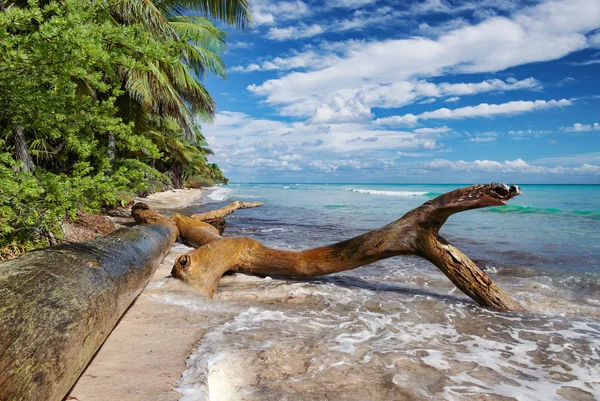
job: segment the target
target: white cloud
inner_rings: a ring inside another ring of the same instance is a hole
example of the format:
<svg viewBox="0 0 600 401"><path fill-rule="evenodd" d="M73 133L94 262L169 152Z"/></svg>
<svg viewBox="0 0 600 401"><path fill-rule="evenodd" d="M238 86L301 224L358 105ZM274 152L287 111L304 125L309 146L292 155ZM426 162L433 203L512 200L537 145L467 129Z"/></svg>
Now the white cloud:
<svg viewBox="0 0 600 401"><path fill-rule="evenodd" d="M514 9L521 3L517 0L505 0L501 1L495 0L487 0L456 2L451 3L451 2L440 0L426 0L421 2L414 2L411 8L411 13L422 14L438 13L449 14L454 14L470 10L479 14L483 14L487 16L496 14L496 10L509 11Z"/></svg>
<svg viewBox="0 0 600 401"><path fill-rule="evenodd" d="M496 141L496 137L488 136L489 137L485 137L475 136L477 137L473 137L466 140L468 142L485 143L494 142Z"/></svg>
<svg viewBox="0 0 600 401"><path fill-rule="evenodd" d="M491 104L483 103L476 106L471 106L454 109L443 108L432 111L425 112L418 115L408 114L401 116L394 116L377 119L373 122L377 125L411 125L420 120L435 119L458 119L478 117L490 117L499 115L516 114L531 111L559 107L568 106L573 103L566 99L545 101L546 100L527 101L513 101L500 104Z"/></svg>
<svg viewBox="0 0 600 401"><path fill-rule="evenodd" d="M310 166L316 168L316 169L326 173L331 173L336 171L338 167L338 166L335 165L330 163L326 163L320 160L319 160L309 163Z"/></svg>
<svg viewBox="0 0 600 401"><path fill-rule="evenodd" d="M433 134L446 133L452 131L449 127L445 126L441 126L443 127L420 128L416 129L413 130L414 133L421 134Z"/></svg>
<svg viewBox="0 0 600 401"><path fill-rule="evenodd" d="M600 175L600 166L587 164L584 164L578 167L564 167L560 166L550 167L531 165L521 159L517 159L512 161L507 160L503 162L488 160L476 160L471 162L462 160L455 161L451 161L444 159L437 159L424 164L425 169L436 170L464 171L504 173L524 173L547 174L565 174L588 175Z"/></svg>
<svg viewBox="0 0 600 401"><path fill-rule="evenodd" d="M269 80L259 85L250 85L249 89L259 95L266 97L266 103L282 107L282 113L288 115L310 115L316 106L329 100L336 93L346 98L350 95L341 91L355 92L362 90L370 107L381 107L372 103L370 90L364 85L372 85L373 96L399 82L406 82L453 73L475 73L494 72L515 66L535 62L554 60L589 46L586 35L600 27L600 5L598 0L549 0L515 13L510 17L491 17L477 24L454 29L435 39L417 37L372 41L347 51L340 57L327 61L331 53L325 52L319 55L324 60L316 70L304 72L293 72L279 78ZM396 95L388 89L391 93L380 100L387 107L397 107L415 100L411 90L405 90ZM512 86L511 81L497 81L485 84L495 90L506 90L502 85ZM465 91L479 91L484 89L466 87L450 96L459 96ZM367 83L357 87L356 82ZM499 82L505 82L496 87Z"/></svg>
<svg viewBox="0 0 600 401"><path fill-rule="evenodd" d="M600 59L592 59L587 61L578 63L573 63L573 65L584 66L599 64L600 64Z"/></svg>
<svg viewBox="0 0 600 401"><path fill-rule="evenodd" d="M423 100L417 103L422 104L430 104L436 102L437 99L433 98L430 98Z"/></svg>
<svg viewBox="0 0 600 401"><path fill-rule="evenodd" d="M426 153L408 152L397 152L398 157L399 156L408 157L416 157L414 158L421 157L425 157L433 155L430 153Z"/></svg>
<svg viewBox="0 0 600 401"><path fill-rule="evenodd" d="M456 102L461 99L457 96L453 96L455 97L451 97L444 100L447 102Z"/></svg>
<svg viewBox="0 0 600 401"><path fill-rule="evenodd" d="M308 25L301 24L296 26L290 26L286 28L278 28L274 27L269 29L267 36L269 39L281 41L291 39L297 39L311 37L319 34L324 32L326 30L320 25L316 24Z"/></svg>
<svg viewBox="0 0 600 401"><path fill-rule="evenodd" d="M592 152L588 153L573 154L564 156L547 157L534 160L535 163L542 164L557 164L570 166L574 166L584 164L600 164L600 152Z"/></svg>
<svg viewBox="0 0 600 401"><path fill-rule="evenodd" d="M253 166L263 166L277 170L281 170L298 171L302 170L302 168L296 164L291 163L287 160L282 160L262 158L258 157L253 160L251 164Z"/></svg>
<svg viewBox="0 0 600 401"><path fill-rule="evenodd" d="M317 105L336 95L340 95L346 98L352 96L359 91L365 92L365 102L371 107L393 108L408 105L422 98L428 98L421 103L425 104L435 102L435 98L456 95L472 95L489 92L521 90L537 90L541 88L541 83L534 78L530 77L522 80L508 80L504 81L496 79L473 83L443 83L437 84L423 80L415 81L402 80L388 84L365 84L358 87L352 86L356 79L349 80L347 88L338 88L331 92L324 88L311 88L311 84L308 80L305 87L299 88L297 93L289 88L285 80L268 80L260 86L254 85L247 86L249 90L259 95L267 96L266 103L282 106L280 110L284 115L305 116L311 114ZM274 64L280 66L285 64L292 65L303 59L301 67L325 67L321 63L331 64L343 59L343 55L332 54L328 59L324 59L312 50L289 57L278 60ZM246 67L246 71L251 71L259 69L267 69L268 65L263 63L263 68L253 64ZM287 76L303 76L309 78L302 73L295 72Z"/></svg>
<svg viewBox="0 0 600 401"><path fill-rule="evenodd" d="M248 157L258 157L282 161L307 163L311 161L313 152L327 152L331 154L349 154L354 152L377 151L395 152L401 150L426 149L436 149L443 146L437 142L438 134L446 132L449 128L443 127L411 131L375 129L368 124L353 122L338 123L304 122L285 122L266 119L256 119L244 113L223 111L217 114L213 124L203 126L203 130L211 146L217 146L219 151L215 157L220 160L231 158L233 163L252 162ZM345 102L341 110L346 110L348 102ZM255 148L255 153L249 151Z"/></svg>
<svg viewBox="0 0 600 401"><path fill-rule="evenodd" d="M339 123L369 121L373 115L370 108L364 104L365 96L363 92L357 92L354 97L346 101L342 96L335 95L331 103L321 105L316 109L311 122L318 123Z"/></svg>
<svg viewBox="0 0 600 401"><path fill-rule="evenodd" d="M526 130L512 130L508 131L508 134L514 137L514 139L521 139L529 137L538 137L543 135L550 134L553 132L549 130L536 130L528 129Z"/></svg>
<svg viewBox="0 0 600 401"><path fill-rule="evenodd" d="M258 63L252 63L246 66L235 66L229 69L234 72L272 71L285 71L295 69L303 69L308 67L315 68L322 60L314 51L306 51L306 52L298 53L288 57L278 57Z"/></svg>
<svg viewBox="0 0 600 401"><path fill-rule="evenodd" d="M302 0L290 1L251 0L253 21L256 26L265 25L272 25L276 23L276 20L282 21L298 19L311 14L311 10Z"/></svg>
<svg viewBox="0 0 600 401"><path fill-rule="evenodd" d="M600 131L600 124L596 122L592 124L587 124L575 123L570 127L566 127L560 128L564 131L569 132L583 132L596 131Z"/></svg>
<svg viewBox="0 0 600 401"><path fill-rule="evenodd" d="M600 48L600 32L598 32L594 34L589 36L588 39L588 43L590 47L599 48Z"/></svg>
<svg viewBox="0 0 600 401"><path fill-rule="evenodd" d="M332 8L341 8L354 9L364 7L362 6L373 4L377 0L333 0L326 2L326 6Z"/></svg>
<svg viewBox="0 0 600 401"><path fill-rule="evenodd" d="M252 47L253 47L254 43L252 42L238 41L234 41L236 42L229 43L228 46L229 49L241 48L242 49L248 49Z"/></svg>

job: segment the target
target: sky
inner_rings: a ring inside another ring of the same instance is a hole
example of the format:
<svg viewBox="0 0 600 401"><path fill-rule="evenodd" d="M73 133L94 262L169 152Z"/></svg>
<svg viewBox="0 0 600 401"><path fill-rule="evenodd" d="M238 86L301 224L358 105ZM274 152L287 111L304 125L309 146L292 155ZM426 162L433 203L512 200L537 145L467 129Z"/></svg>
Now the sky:
<svg viewBox="0 0 600 401"><path fill-rule="evenodd" d="M255 25L243 32L228 29L230 46L224 58L229 70L227 80L208 76L206 85L218 104L218 113L212 123L202 123L202 130L215 154L210 160L219 164L231 182L348 183L467 183L498 181L513 183L600 183L600 0L559 0L385 1L365 0L293 1L251 0Z"/></svg>

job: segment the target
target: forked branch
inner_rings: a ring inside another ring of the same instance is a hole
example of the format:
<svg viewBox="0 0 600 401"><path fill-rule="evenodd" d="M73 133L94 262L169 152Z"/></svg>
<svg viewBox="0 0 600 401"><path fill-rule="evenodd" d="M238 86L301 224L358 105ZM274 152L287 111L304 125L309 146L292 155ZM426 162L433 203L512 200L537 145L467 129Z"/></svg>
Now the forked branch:
<svg viewBox="0 0 600 401"><path fill-rule="evenodd" d="M172 272L174 276L195 287L202 293L210 297L214 296L221 276L231 270L240 272L279 276L304 277L319 276L356 268L383 259L400 255L417 255L430 261L444 272L455 285L479 304L499 310L525 310L520 305L505 293L465 255L437 234L449 216L457 212L491 206L501 206L521 193L519 187L494 183L486 185L477 185L452 191L434 199L407 213L400 219L381 228L348 240L330 245L298 252L277 250L265 246L256 240L245 237L223 238L214 227L183 215L173 216L183 240L199 248L176 259Z"/></svg>

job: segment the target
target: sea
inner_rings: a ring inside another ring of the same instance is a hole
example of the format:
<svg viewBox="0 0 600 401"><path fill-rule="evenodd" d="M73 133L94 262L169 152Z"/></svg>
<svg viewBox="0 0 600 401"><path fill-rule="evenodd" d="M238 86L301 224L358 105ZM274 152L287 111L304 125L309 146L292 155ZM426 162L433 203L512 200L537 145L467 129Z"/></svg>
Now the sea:
<svg viewBox="0 0 600 401"><path fill-rule="evenodd" d="M433 264L416 256L394 257L353 270L311 279L248 276L240 273L224 277L214 299L165 292L157 300L193 309L205 333L186 362L187 368L177 386L183 400L369 400L600 400L600 185L522 185L523 194L504 206L463 212L450 217L440 233L477 263L495 282L528 310L524 313L498 312L477 305L460 291ZM232 184L208 191L203 204L192 205L179 212L190 214L218 208L234 200L264 202L264 207L237 211L228 220L225 236L249 236L277 249L302 250L351 238L399 219L404 213L438 195L467 185L259 184Z"/></svg>

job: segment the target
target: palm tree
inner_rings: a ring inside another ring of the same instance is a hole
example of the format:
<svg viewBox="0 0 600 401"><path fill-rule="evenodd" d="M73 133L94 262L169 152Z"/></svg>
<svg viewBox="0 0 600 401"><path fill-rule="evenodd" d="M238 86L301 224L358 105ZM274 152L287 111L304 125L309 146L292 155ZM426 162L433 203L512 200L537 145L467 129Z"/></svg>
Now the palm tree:
<svg viewBox="0 0 600 401"><path fill-rule="evenodd" d="M215 110L215 102L200 81L208 72L225 78L225 65L219 56L225 48L225 33L214 25L207 17L229 24L242 29L251 23L250 7L247 0L184 0L180 1L118 0L110 10L111 16L119 23L140 23L157 38L174 39L178 41L181 56L176 62L164 63L149 60L143 68L131 68L126 73L125 88L129 97L143 106L144 110L163 116L168 116L178 120L187 140L194 141L196 118L211 119Z"/></svg>
<svg viewBox="0 0 600 401"><path fill-rule="evenodd" d="M120 117L126 122L134 122L136 132L143 133L154 128L150 122L152 115L176 120L185 139L193 144L196 140L196 118L210 120L215 114L215 102L200 81L208 72L225 78L225 65L219 56L225 48L225 33L208 19L211 18L243 30L252 23L249 0L112 0L107 9L107 17L118 24L140 24L158 40L168 40L178 44L179 58L167 62L148 58L142 67L125 68L119 72L123 79L125 94L118 101ZM27 0L0 0L0 12L7 7L27 7ZM117 138L110 133L107 142L107 154L110 160L114 158ZM31 159L27 147L20 146L19 153L28 169L34 162L28 163L27 155ZM16 144L26 144L25 134L21 131L21 135L14 135Z"/></svg>

